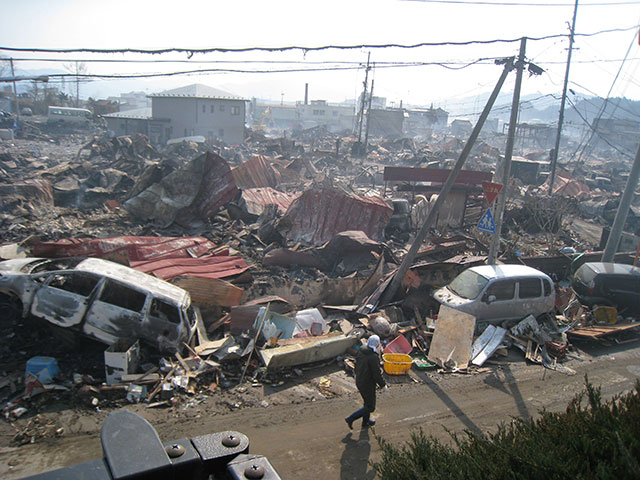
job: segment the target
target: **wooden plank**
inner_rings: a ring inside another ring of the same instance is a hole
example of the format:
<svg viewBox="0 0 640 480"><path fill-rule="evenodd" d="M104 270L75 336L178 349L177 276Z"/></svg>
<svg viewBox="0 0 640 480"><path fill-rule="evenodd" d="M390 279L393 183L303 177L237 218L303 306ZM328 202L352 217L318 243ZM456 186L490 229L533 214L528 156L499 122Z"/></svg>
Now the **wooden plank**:
<svg viewBox="0 0 640 480"><path fill-rule="evenodd" d="M441 305L429 351L428 360L441 366L453 364L459 369L463 369L467 368L470 358L476 319L472 315Z"/></svg>
<svg viewBox="0 0 640 480"><path fill-rule="evenodd" d="M170 282L188 291L194 304L205 306L235 306L240 304L244 290L226 281L220 279L189 276L181 276L174 279Z"/></svg>
<svg viewBox="0 0 640 480"><path fill-rule="evenodd" d="M596 338L607 335L640 327L640 323L633 323L631 324L600 325L596 325L574 329L567 331L567 334L588 338Z"/></svg>

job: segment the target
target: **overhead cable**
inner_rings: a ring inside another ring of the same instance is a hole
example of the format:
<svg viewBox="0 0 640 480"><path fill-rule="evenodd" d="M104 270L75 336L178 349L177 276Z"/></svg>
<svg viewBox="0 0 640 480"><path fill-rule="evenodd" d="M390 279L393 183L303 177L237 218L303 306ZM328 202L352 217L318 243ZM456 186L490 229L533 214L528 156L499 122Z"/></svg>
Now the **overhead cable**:
<svg viewBox="0 0 640 480"><path fill-rule="evenodd" d="M43 53L97 53L102 54L127 53L150 54L155 55L171 53L186 53L190 56L195 54L216 53L240 53L254 51L277 52L296 50L307 52L335 49L341 50L393 48L410 49L432 46L466 46L476 44L516 43L521 41L521 37L513 39L503 39L481 40L436 42L423 42L415 44L370 44L348 45L299 46L261 47L257 46L233 48L224 47L196 48L184 48L174 47L162 49L137 49L133 48L115 49L80 48L69 48L63 49L16 47L0 46L0 50L7 51ZM588 37L606 33L621 32L639 28L637 24L632 27L604 30L592 33L577 34L573 36ZM528 42L567 37L566 33L537 37L527 37Z"/></svg>

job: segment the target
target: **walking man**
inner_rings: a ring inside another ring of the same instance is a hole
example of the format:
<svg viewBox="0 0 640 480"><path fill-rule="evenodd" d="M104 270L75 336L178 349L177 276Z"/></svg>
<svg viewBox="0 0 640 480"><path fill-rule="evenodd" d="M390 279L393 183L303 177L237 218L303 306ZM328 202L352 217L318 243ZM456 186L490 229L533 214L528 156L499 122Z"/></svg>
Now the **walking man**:
<svg viewBox="0 0 640 480"><path fill-rule="evenodd" d="M362 417L362 427L366 428L374 425L376 421L370 418L370 414L375 411L376 403L376 385L386 389L388 388L381 373L380 364L378 353L380 345L380 339L376 334L369 337L366 347L361 348L356 357L355 375L356 381L356 385L365 405L344 419L351 430L353 427L353 422Z"/></svg>

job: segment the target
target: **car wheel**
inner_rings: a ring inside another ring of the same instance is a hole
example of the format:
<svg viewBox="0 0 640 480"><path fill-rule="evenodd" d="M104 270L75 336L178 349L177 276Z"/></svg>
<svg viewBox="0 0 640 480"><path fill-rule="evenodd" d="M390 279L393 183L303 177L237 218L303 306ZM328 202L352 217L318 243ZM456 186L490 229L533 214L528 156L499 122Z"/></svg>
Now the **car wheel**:
<svg viewBox="0 0 640 480"><path fill-rule="evenodd" d="M22 303L19 298L12 295L6 294L0 294L0 320L3 322L7 322L15 324L22 318L22 312L23 308Z"/></svg>

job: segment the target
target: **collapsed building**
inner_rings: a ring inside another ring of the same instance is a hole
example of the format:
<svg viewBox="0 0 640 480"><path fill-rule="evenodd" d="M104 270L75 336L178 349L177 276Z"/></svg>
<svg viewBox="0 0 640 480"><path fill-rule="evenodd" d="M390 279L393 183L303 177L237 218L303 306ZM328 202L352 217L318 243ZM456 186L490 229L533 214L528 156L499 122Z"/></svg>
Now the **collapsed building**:
<svg viewBox="0 0 640 480"><path fill-rule="evenodd" d="M180 395L216 394L249 379L256 383L300 366L341 359L350 371L360 339L374 332L382 337L386 353L408 355L408 364L421 371L472 372L512 348L530 361L571 375L561 362L574 339L624 334L638 326L634 312L607 312L579 304L570 288L571 275L583 262L597 260L601 231L618 201L619 181L612 173L624 162L591 158L586 165L563 164L551 197L537 161L546 155L534 150L521 160L522 170L512 181L500 252L500 262L524 264L542 271L553 280L554 306L543 318L525 315L516 322L486 325L467 314L443 307L430 295L468 268L486 263L489 236L475 228L487 206L481 183L490 181L500 159L499 148L483 141L475 145L426 242L419 249L391 302L380 302L390 284L463 146L460 139L439 133L427 142L398 136L394 124L392 138L374 135L364 158L350 154L358 139L314 126L291 137L269 137L259 130L249 131L245 141L231 146L208 137L204 142L184 140L159 149L142 133L113 137L55 136L34 128L24 140L0 144L2 246L0 256L3 260L99 258L136 271L127 290L111 286L116 274L82 287L89 306L70 322L82 326L98 301L136 313L132 317L148 323L147 336L109 330L111 337L83 329L81 339L61 336L76 343L88 336L103 343L104 357L90 367L75 359L63 341L44 352L38 342L53 325L58 335L67 323L62 314L40 315L38 328L25 329L23 322L38 309L21 298L21 311L4 290L2 296L7 336L2 348L2 362L15 365L1 378L6 418L17 416L36 394L62 388L84 391L93 403L108 405L107 392L118 391L130 401L144 401L156 407L172 407ZM168 296L140 295L150 285L175 295L184 291L199 313L189 321L187 310L173 318L194 328L169 347L149 340L168 334L154 319L170 313ZM55 278L69 273L58 265L57 275L43 278L34 288L75 288ZM593 182L580 173L583 168L612 179L610 184ZM25 364L36 357L51 359L30 368L22 390ZM85 263L84 275L104 274L108 268ZM633 255L622 251L616 261L633 264ZM626 230L636 231L633 215ZM65 377L74 377L71 386L62 385Z"/></svg>

